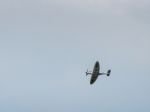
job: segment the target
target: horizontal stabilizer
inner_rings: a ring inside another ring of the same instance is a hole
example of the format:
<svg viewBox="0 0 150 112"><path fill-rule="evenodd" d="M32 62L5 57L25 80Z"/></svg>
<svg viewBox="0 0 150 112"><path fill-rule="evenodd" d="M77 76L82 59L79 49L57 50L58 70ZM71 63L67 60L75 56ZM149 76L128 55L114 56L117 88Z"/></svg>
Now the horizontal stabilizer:
<svg viewBox="0 0 150 112"><path fill-rule="evenodd" d="M110 68L107 72L107 76L110 76L111 71Z"/></svg>

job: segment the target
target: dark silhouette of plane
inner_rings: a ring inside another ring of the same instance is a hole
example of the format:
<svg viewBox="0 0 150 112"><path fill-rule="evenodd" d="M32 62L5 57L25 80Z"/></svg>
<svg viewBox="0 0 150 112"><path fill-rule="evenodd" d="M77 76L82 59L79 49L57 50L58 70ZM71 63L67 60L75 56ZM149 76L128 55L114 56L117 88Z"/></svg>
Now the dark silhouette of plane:
<svg viewBox="0 0 150 112"><path fill-rule="evenodd" d="M93 84L97 79L99 75L105 75L109 76L111 72L110 68L107 72L108 73L102 73L98 72L100 71L100 65L98 61L97 60L94 66L93 71L94 72L89 72L87 69L86 76L88 75L92 75L91 76L90 84Z"/></svg>

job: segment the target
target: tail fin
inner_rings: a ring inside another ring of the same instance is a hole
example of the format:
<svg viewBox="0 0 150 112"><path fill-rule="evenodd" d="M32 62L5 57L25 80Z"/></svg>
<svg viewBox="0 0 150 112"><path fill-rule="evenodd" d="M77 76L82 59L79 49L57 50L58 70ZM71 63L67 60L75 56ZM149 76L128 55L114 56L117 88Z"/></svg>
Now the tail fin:
<svg viewBox="0 0 150 112"><path fill-rule="evenodd" d="M110 76L111 71L110 68L107 72L107 76Z"/></svg>

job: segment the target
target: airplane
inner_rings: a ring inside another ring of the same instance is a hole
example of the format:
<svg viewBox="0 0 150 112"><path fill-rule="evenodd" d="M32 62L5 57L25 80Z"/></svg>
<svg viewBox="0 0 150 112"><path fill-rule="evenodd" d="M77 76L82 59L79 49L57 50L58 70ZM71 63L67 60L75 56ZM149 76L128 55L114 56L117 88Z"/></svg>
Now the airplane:
<svg viewBox="0 0 150 112"><path fill-rule="evenodd" d="M100 65L98 61L97 60L94 66L93 71L94 72L91 72L87 70L86 75L87 77L87 75L91 75L90 84L93 84L97 79L99 75L105 75L110 76L111 70L110 69L106 72L108 73L102 73L98 72L100 71Z"/></svg>

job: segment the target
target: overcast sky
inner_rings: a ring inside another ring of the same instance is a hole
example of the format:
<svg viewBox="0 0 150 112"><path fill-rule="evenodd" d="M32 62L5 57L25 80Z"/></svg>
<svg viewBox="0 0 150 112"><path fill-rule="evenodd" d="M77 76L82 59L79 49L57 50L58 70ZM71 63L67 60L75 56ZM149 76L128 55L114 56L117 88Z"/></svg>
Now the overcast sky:
<svg viewBox="0 0 150 112"><path fill-rule="evenodd" d="M150 112L150 30L150 0L94 0L57 0L53 1L49 0L1 0L0 3L0 112ZM92 71L95 61L100 61L101 72L107 72L108 68L112 70L110 77L104 76L100 76L96 82L92 85L90 85L90 76L85 77L85 71L88 69Z"/></svg>

